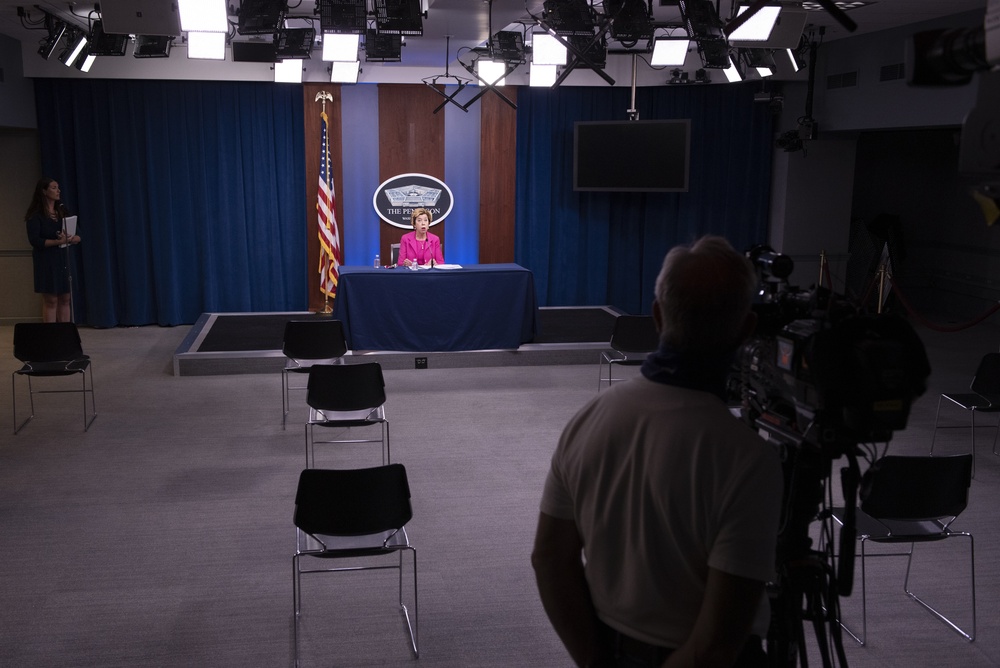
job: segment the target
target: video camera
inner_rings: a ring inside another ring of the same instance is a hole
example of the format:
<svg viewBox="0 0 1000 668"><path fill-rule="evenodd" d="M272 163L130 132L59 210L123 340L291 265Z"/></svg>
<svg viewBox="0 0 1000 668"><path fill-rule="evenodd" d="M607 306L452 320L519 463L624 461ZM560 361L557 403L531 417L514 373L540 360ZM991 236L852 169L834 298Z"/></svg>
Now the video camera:
<svg viewBox="0 0 1000 668"><path fill-rule="evenodd" d="M787 284L795 263L789 257L760 245L747 253L758 274L759 285L754 307L758 320L757 331L740 349L727 386L731 404L739 403L740 417L777 448L783 463L785 490L777 551L778 581L771 587L772 621L768 642L773 666L794 665L803 619L812 619L818 635L826 625L842 663L846 665L840 639L838 596L849 596L853 582L854 542L853 514L860 477L859 457L867 451L860 444L888 442L895 431L905 429L912 402L924 392L930 367L921 339L905 320L895 315L870 315L822 286L802 291ZM833 537L830 478L833 461L847 458L841 476L845 512L837 563L834 559L832 540L826 540L822 550L813 549L810 528L819 520L826 537ZM818 638L825 664L830 666L826 638Z"/></svg>

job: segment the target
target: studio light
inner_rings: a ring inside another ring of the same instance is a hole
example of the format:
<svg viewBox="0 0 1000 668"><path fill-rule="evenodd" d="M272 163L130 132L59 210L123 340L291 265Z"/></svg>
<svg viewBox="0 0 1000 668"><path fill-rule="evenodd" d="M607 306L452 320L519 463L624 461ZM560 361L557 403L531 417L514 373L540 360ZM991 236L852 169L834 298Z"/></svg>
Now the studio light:
<svg viewBox="0 0 1000 668"><path fill-rule="evenodd" d="M588 35L593 36L595 27L594 13L586 0L544 0L543 20L553 28L558 35Z"/></svg>
<svg viewBox="0 0 1000 668"><path fill-rule="evenodd" d="M552 35L544 33L534 33L532 36L532 63L535 67L541 65L562 66L566 64L567 52L565 45Z"/></svg>
<svg viewBox="0 0 1000 668"><path fill-rule="evenodd" d="M363 34L367 28L367 0L319 0L316 11L320 17L320 26L323 33L348 33Z"/></svg>
<svg viewBox="0 0 1000 668"><path fill-rule="evenodd" d="M380 34L375 29L368 29L366 33L364 48L365 46L366 61L371 62L401 62L402 37L400 35Z"/></svg>
<svg viewBox="0 0 1000 668"><path fill-rule="evenodd" d="M136 35L135 44L132 55L136 58L168 58L174 38L169 36Z"/></svg>
<svg viewBox="0 0 1000 668"><path fill-rule="evenodd" d="M419 36L423 34L421 5L420 0L375 0L376 30L381 33L411 36Z"/></svg>
<svg viewBox="0 0 1000 668"><path fill-rule="evenodd" d="M728 51L728 44L723 29L723 24L714 6L710 0L677 0L689 37L695 40L705 68L726 69L730 63Z"/></svg>
<svg viewBox="0 0 1000 668"><path fill-rule="evenodd" d="M333 83L342 83L357 84L360 71L360 62L356 60L352 62L340 61L332 62L330 71L331 77L330 81Z"/></svg>
<svg viewBox="0 0 1000 668"><path fill-rule="evenodd" d="M87 44L87 37L83 32L74 29L70 33L68 39L68 46L66 50L60 57L61 62L69 67L73 66Z"/></svg>
<svg viewBox="0 0 1000 668"><path fill-rule="evenodd" d="M283 22L287 8L287 0L241 0L238 16L237 32L242 35L272 35Z"/></svg>
<svg viewBox="0 0 1000 668"><path fill-rule="evenodd" d="M324 33L323 38L322 61L357 61L360 42L360 35L356 34L346 34Z"/></svg>
<svg viewBox="0 0 1000 668"><path fill-rule="evenodd" d="M303 72L302 61L299 59L287 59L276 62L274 66L274 81L277 83L301 83Z"/></svg>
<svg viewBox="0 0 1000 668"><path fill-rule="evenodd" d="M653 35L653 25L645 3L641 0L604 0L605 13L611 24L610 31L612 38L623 43L634 44L641 40L650 40Z"/></svg>
<svg viewBox="0 0 1000 668"><path fill-rule="evenodd" d="M276 58L276 45L271 41L233 41L231 44L233 62L239 62L275 63Z"/></svg>
<svg viewBox="0 0 1000 668"><path fill-rule="evenodd" d="M189 32L187 37L188 59L196 59L225 60L226 33L222 32Z"/></svg>
<svg viewBox="0 0 1000 668"><path fill-rule="evenodd" d="M736 59L734 59L730 56L728 56L729 60L729 66L722 71L730 83L735 83L743 81L743 74L739 67Z"/></svg>
<svg viewBox="0 0 1000 668"><path fill-rule="evenodd" d="M278 59L310 59L316 31L312 28L283 28L278 33L276 39L277 48L276 52Z"/></svg>
<svg viewBox="0 0 1000 668"><path fill-rule="evenodd" d="M529 87L551 87L555 83L557 76L557 65L551 64L535 64L533 63L529 70Z"/></svg>
<svg viewBox="0 0 1000 668"><path fill-rule="evenodd" d="M769 40L782 7L768 5L761 8L728 36L730 41L753 42L761 42ZM737 12L737 16L741 15L750 7L746 5L740 5Z"/></svg>
<svg viewBox="0 0 1000 668"><path fill-rule="evenodd" d="M88 47L89 53L93 56L114 56L119 57L125 55L128 42L128 35L104 33L102 21L98 20L93 23Z"/></svg>
<svg viewBox="0 0 1000 668"><path fill-rule="evenodd" d="M481 80L490 84L496 87L501 87L505 85L505 75L507 68L505 63L491 60L484 57L477 60L476 64L477 70L477 74Z"/></svg>
<svg viewBox="0 0 1000 668"><path fill-rule="evenodd" d="M213 32L226 34L229 29L227 10L225 0L178 0L178 8L180 16L181 27L184 31L209 33Z"/></svg>
<svg viewBox="0 0 1000 668"><path fill-rule="evenodd" d="M773 75L776 69L776 65L771 52L765 49L745 49L746 59L747 65L755 70L762 79Z"/></svg>
<svg viewBox="0 0 1000 668"><path fill-rule="evenodd" d="M47 13L45 16L45 23L48 35L40 42L38 52L42 58L48 60L51 56L66 31L66 24Z"/></svg>
<svg viewBox="0 0 1000 668"><path fill-rule="evenodd" d="M711 82L710 76L707 70L703 69L698 69L695 74L695 83L704 83L706 84Z"/></svg>
<svg viewBox="0 0 1000 668"><path fill-rule="evenodd" d="M595 41L594 35L571 35L566 38L574 47L578 52L583 54L595 70L605 68L607 60L607 41L603 36Z"/></svg>
<svg viewBox="0 0 1000 668"><path fill-rule="evenodd" d="M96 60L96 56L90 52L90 48L89 45L84 47L83 51L77 59L75 67L80 71L84 73L88 73Z"/></svg>
<svg viewBox="0 0 1000 668"><path fill-rule="evenodd" d="M526 62L524 50L523 39L520 32L512 31L499 31L490 38L489 46L490 54L494 60L501 61L508 65L519 65Z"/></svg>
<svg viewBox="0 0 1000 668"><path fill-rule="evenodd" d="M776 51L777 60L789 66L793 72L798 72L805 66L805 62L796 51L790 48L789 48Z"/></svg>
<svg viewBox="0 0 1000 668"><path fill-rule="evenodd" d="M658 66L683 66L686 60L687 54L690 47L690 40L686 37L680 37L666 36L664 37L657 37L654 42L653 52L651 58L650 64L655 67Z"/></svg>

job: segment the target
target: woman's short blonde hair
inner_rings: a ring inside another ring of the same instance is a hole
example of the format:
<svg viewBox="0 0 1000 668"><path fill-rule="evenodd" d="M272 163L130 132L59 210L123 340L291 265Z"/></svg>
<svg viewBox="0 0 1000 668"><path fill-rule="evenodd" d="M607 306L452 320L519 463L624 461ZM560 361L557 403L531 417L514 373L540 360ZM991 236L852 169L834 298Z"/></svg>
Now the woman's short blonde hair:
<svg viewBox="0 0 1000 668"><path fill-rule="evenodd" d="M411 226L414 226L417 218L420 214L426 215L428 219L428 223L431 223L433 219L430 211L422 207L414 209L411 213Z"/></svg>

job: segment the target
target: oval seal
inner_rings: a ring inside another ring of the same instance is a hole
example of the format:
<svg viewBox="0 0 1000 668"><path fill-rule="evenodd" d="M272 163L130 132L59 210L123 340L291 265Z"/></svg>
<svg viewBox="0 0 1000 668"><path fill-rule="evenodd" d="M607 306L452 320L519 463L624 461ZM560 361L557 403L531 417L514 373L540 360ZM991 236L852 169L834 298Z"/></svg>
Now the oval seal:
<svg viewBox="0 0 1000 668"><path fill-rule="evenodd" d="M428 209L432 215L431 227L444 220L451 212L453 205L452 191L444 182L432 176L418 173L407 173L392 177L378 186L373 197L373 206L379 217L390 225L408 230L412 229L410 215L413 209L420 207Z"/></svg>

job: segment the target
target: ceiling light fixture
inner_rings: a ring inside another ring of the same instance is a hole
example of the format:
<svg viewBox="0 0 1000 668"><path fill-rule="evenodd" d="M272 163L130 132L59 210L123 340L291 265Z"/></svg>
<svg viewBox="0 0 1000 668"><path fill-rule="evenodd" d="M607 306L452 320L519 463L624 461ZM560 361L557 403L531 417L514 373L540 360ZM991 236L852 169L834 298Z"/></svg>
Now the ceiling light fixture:
<svg viewBox="0 0 1000 668"><path fill-rule="evenodd" d="M205 32L228 33L229 25L225 0L177 0L182 30L190 32Z"/></svg>
<svg viewBox="0 0 1000 668"><path fill-rule="evenodd" d="M567 56L567 49L561 42L552 35L548 33L534 33L532 36L531 61L534 66L543 65L561 66L566 64Z"/></svg>
<svg viewBox="0 0 1000 668"><path fill-rule="evenodd" d="M322 56L322 61L339 61L344 62L357 61L360 42L360 35L356 34L323 33Z"/></svg>
<svg viewBox="0 0 1000 668"><path fill-rule="evenodd" d="M708 0L678 0L679 8L689 37L695 41L703 63L706 68L725 69L730 65L728 50L728 45L721 20L713 4Z"/></svg>
<svg viewBox="0 0 1000 668"><path fill-rule="evenodd" d="M667 36L655 38L650 64L655 67L664 66L683 66L686 60L691 40L686 36L681 37Z"/></svg>
<svg viewBox="0 0 1000 668"><path fill-rule="evenodd" d="M193 59L225 60L226 33L220 32L196 32L188 32L187 38L188 58Z"/></svg>
<svg viewBox="0 0 1000 668"><path fill-rule="evenodd" d="M420 0L375 0L376 30L381 33L414 36L419 36L423 35L421 4Z"/></svg>
<svg viewBox="0 0 1000 668"><path fill-rule="evenodd" d="M728 33L728 40L733 41L764 42L770 37L778 18L781 8L777 6L762 6L737 27ZM738 17L746 13L751 6L745 5L739 5L737 13Z"/></svg>
<svg viewBox="0 0 1000 668"><path fill-rule="evenodd" d="M330 69L331 76L330 81L333 83L342 83L357 84L360 71L360 62L356 60L352 62L340 61L332 62Z"/></svg>
<svg viewBox="0 0 1000 668"><path fill-rule="evenodd" d="M73 66L87 44L87 36L81 31L74 29L69 31L69 35L67 40L68 46L66 50L60 57L61 62L69 67Z"/></svg>
<svg viewBox="0 0 1000 668"><path fill-rule="evenodd" d="M288 59L277 61L274 65L274 81L277 83L301 83L303 74L303 65L301 59Z"/></svg>

